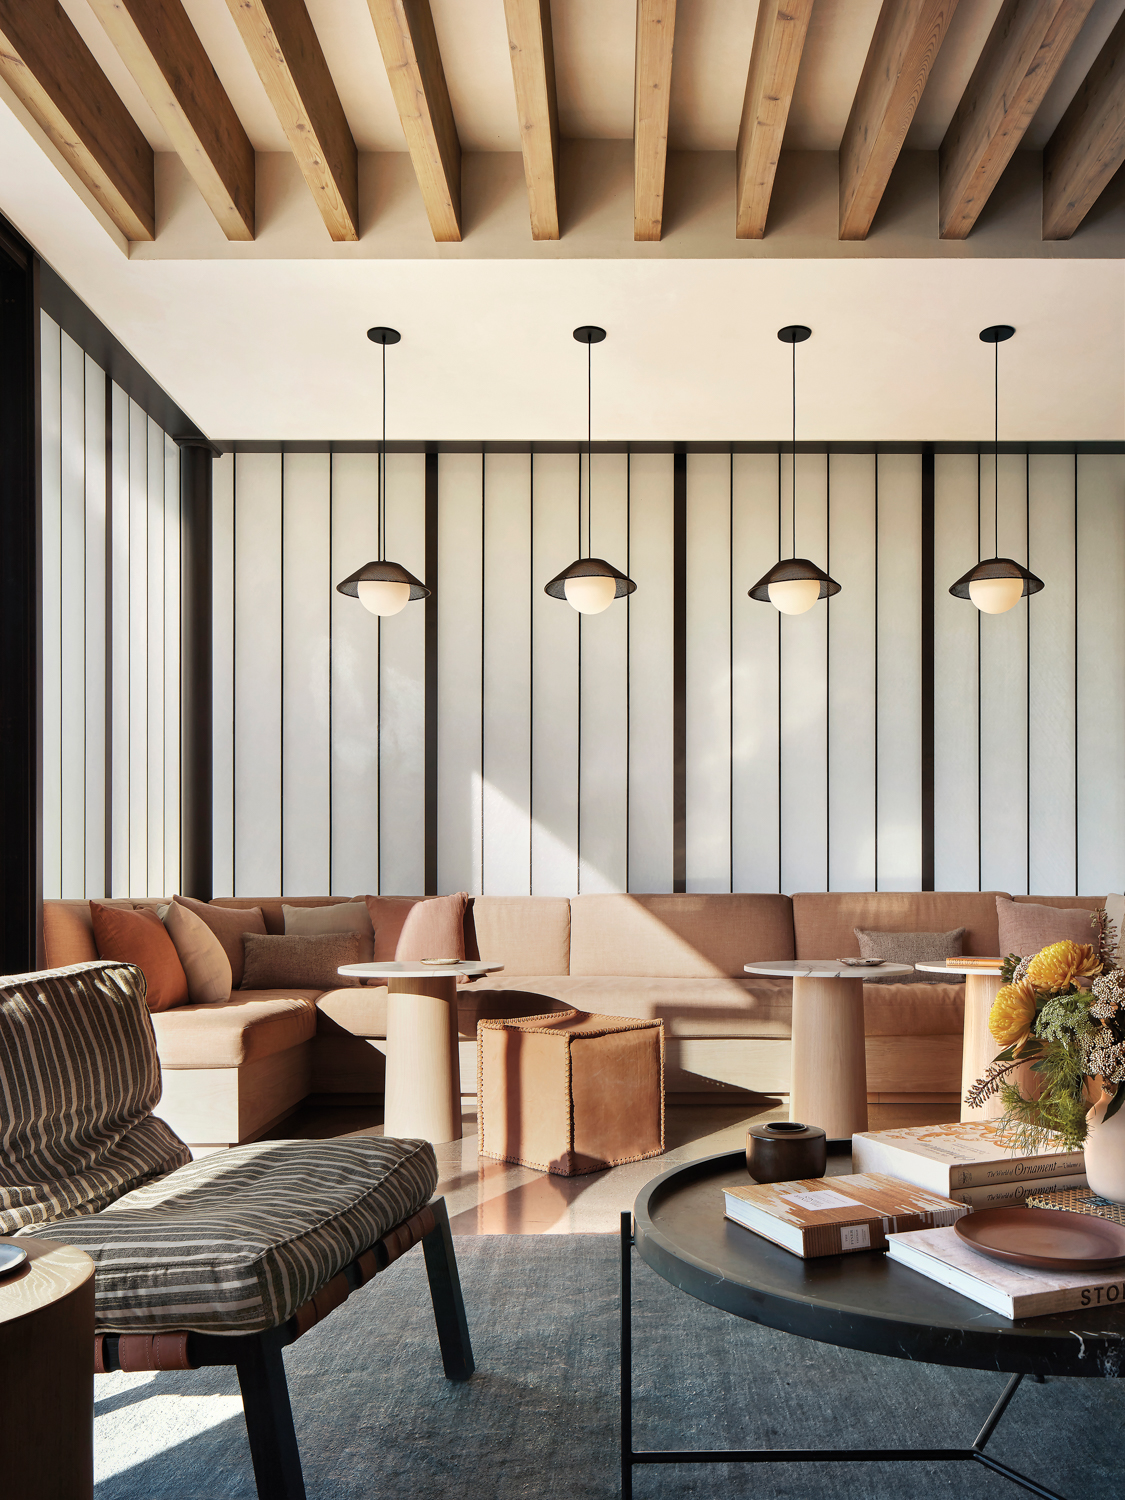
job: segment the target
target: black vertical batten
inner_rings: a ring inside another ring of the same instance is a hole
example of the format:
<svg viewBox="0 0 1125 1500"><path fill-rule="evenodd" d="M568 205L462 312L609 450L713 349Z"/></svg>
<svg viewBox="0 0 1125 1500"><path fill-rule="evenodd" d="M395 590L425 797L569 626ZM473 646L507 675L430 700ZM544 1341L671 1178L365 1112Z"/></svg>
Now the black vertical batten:
<svg viewBox="0 0 1125 1500"><path fill-rule="evenodd" d="M831 761L831 596L826 601L825 658L825 793L825 892L831 892L831 819L832 811L831 792L832 788ZM830 453L825 453L826 506L825 521L826 553L825 569L831 574L831 464Z"/></svg>
<svg viewBox="0 0 1125 1500"><path fill-rule="evenodd" d="M425 561L424 582L430 591L425 601L424 679L425 683L424 732L424 877L426 895L437 895L438 887L438 595L437 589L438 551L439 459L436 451L425 454Z"/></svg>
<svg viewBox="0 0 1125 1500"><path fill-rule="evenodd" d="M183 894L205 901L213 896L213 616L212 549L213 461L220 452L204 439L189 437L176 439L180 452L181 521L181 865Z"/></svg>
<svg viewBox="0 0 1125 1500"><path fill-rule="evenodd" d="M6 973L21 973L41 966L40 918L42 889L41 808L41 517L39 319L39 267L29 247L0 221L0 504L5 523L0 528L0 676L0 742L3 746L3 774L0 778L0 846L5 850L0 869L0 963Z"/></svg>
<svg viewBox="0 0 1125 1500"><path fill-rule="evenodd" d="M631 791L631 594L626 596L626 644L625 705L626 727L625 784L625 873L624 888L627 893L630 888ZM626 573L631 578L631 453L626 454Z"/></svg>
<svg viewBox="0 0 1125 1500"><path fill-rule="evenodd" d="M1074 610L1073 639L1073 690L1074 712L1073 736L1074 788L1074 895L1079 895L1080 827L1079 740L1079 586L1078 551L1079 534L1078 515L1079 475L1078 454L1076 449L1073 461L1073 584Z"/></svg>
<svg viewBox="0 0 1125 1500"><path fill-rule="evenodd" d="M933 452L921 455L921 577L920 581L921 645L921 888L929 892L935 889L935 514L935 460Z"/></svg>
<svg viewBox="0 0 1125 1500"><path fill-rule="evenodd" d="M686 503L687 497L686 452L676 452L673 459L673 811L672 889L678 893L686 892Z"/></svg>
<svg viewBox="0 0 1125 1500"><path fill-rule="evenodd" d="M113 657L113 479L114 457L113 430L113 380L107 372L104 377L105 395L105 496L104 569L104 810L103 818L104 864L103 887L106 898L113 895ZM181 851L183 846L182 808L181 810Z"/></svg>

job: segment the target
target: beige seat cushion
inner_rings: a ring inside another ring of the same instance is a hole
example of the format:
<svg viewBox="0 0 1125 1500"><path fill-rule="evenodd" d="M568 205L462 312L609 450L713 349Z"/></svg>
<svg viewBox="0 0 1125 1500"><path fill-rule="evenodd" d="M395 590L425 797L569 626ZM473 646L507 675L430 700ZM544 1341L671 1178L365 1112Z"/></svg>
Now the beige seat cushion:
<svg viewBox="0 0 1125 1500"><path fill-rule="evenodd" d="M318 1017L324 1017L355 1036L381 1038L386 1037L387 1007L387 988L385 984L376 986L338 988L326 991L318 996L316 1003ZM320 1031L331 1031L333 1027L317 1026Z"/></svg>
<svg viewBox="0 0 1125 1500"><path fill-rule="evenodd" d="M186 1005L152 1016L161 1065L166 1068L232 1068L278 1053L314 1037L316 1025L315 990L292 990L236 991L228 1004Z"/></svg>
<svg viewBox="0 0 1125 1500"><path fill-rule="evenodd" d="M969 955L989 956L998 954L998 931L995 899L998 892L882 892L870 893L803 893L792 896L797 957L834 959L860 955L854 928L902 932L942 932L964 926L962 953Z"/></svg>
<svg viewBox="0 0 1125 1500"><path fill-rule="evenodd" d="M571 902L565 897L477 897L469 899L465 917L466 957L500 963L514 973L559 976L568 975L571 927Z"/></svg>
<svg viewBox="0 0 1125 1500"><path fill-rule="evenodd" d="M620 975L640 978L741 976L746 962L793 959L794 955L792 920L788 896L751 894L633 895L582 895L571 900L570 976ZM605 1007L581 1004L579 1008L596 1011Z"/></svg>

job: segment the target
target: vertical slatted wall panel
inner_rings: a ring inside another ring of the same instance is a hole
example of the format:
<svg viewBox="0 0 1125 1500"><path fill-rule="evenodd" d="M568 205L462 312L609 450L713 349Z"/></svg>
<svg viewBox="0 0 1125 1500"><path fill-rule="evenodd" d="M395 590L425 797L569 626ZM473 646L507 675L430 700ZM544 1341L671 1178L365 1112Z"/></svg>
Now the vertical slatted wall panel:
<svg viewBox="0 0 1125 1500"><path fill-rule="evenodd" d="M732 490L731 459L727 454L700 454L687 457L686 744L686 883L688 891L729 891L731 887L731 648L732 638L731 557Z"/></svg>
<svg viewBox="0 0 1125 1500"><path fill-rule="evenodd" d="M111 888L109 894L118 898L131 895L131 714L132 692L131 669L131 617L132 583L130 564L131 493L130 402L124 392L114 385L111 393L112 468L109 497L111 538L111 615L109 660L112 683L109 704L111 718L110 747L111 763L110 786L111 807L110 846Z"/></svg>
<svg viewBox="0 0 1125 1500"><path fill-rule="evenodd" d="M217 897L234 895L234 750L236 738L235 625L236 584L234 564L236 540L235 507L235 455L227 454L213 463L213 531L212 596L213 668L212 691L213 756L213 891Z"/></svg>
<svg viewBox="0 0 1125 1500"><path fill-rule="evenodd" d="M42 606L42 707L43 891L47 898L63 895L62 752L63 641L62 636L62 463L63 441L61 401L61 329L44 315L41 328L42 558L43 579Z"/></svg>
<svg viewBox="0 0 1125 1500"><path fill-rule="evenodd" d="M164 644L166 568L165 459L164 434L150 418L145 423L147 454L146 496L148 508L145 647L147 663L145 697L147 760L147 811L146 894L161 894L164 890L164 793L166 754Z"/></svg>
<svg viewBox="0 0 1125 1500"><path fill-rule="evenodd" d="M84 354L65 332L61 338L60 422L63 439L61 453L61 563L59 579L59 607L61 642L61 883L63 896L82 897L85 884L85 591L85 471L86 447Z"/></svg>
<svg viewBox="0 0 1125 1500"><path fill-rule="evenodd" d="M84 580L85 612L83 624L85 681L84 762L85 865L82 894L107 894L107 836L108 832L106 732L107 724L107 564L106 381L104 373L88 356L84 356L84 432Z"/></svg>
<svg viewBox="0 0 1125 1500"><path fill-rule="evenodd" d="M136 403L130 400L126 438L129 456L129 551L128 562L129 590L128 618L129 742L129 858L128 895L148 895L149 886L148 851L148 654L147 650L149 531L148 458L147 417Z"/></svg>
<svg viewBox="0 0 1125 1500"><path fill-rule="evenodd" d="M163 435L164 453L164 625L163 694L164 698L163 873L161 892L171 894L181 888L180 792L181 770L181 658L180 451L170 437Z"/></svg>
<svg viewBox="0 0 1125 1500"><path fill-rule="evenodd" d="M947 589L977 561L977 459L975 455L935 455L935 673L935 885L938 890L978 889L979 840L978 835L978 613L972 605L951 596ZM892 560L882 557L884 570Z"/></svg>

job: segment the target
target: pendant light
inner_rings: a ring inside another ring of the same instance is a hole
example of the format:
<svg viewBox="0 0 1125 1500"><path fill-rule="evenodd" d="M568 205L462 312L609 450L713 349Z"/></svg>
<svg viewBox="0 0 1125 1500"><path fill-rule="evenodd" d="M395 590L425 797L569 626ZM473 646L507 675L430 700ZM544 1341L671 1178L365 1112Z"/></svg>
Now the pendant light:
<svg viewBox="0 0 1125 1500"><path fill-rule="evenodd" d="M395 329L379 326L367 330L367 337L382 347L382 434L378 457L377 500L378 559L368 563L337 585L338 592L358 599L369 612L378 616L391 616L402 610L408 602L427 597L431 591L402 566L385 558L386 444L386 347L400 342L401 335Z"/></svg>
<svg viewBox="0 0 1125 1500"><path fill-rule="evenodd" d="M588 346L588 408L586 557L581 556L545 585L545 592L553 598L564 599L580 614L595 614L604 611L616 599L635 592L636 584L604 559L592 557L592 346L606 339L606 330L595 326L581 326L573 331L573 339ZM582 509L582 461L579 453L578 505L579 509L579 546L581 555Z"/></svg>
<svg viewBox="0 0 1125 1500"><path fill-rule="evenodd" d="M981 613L996 614L1007 612L1022 598L1042 590L1044 585L1041 580L1013 559L997 556L980 561L949 588L950 595L969 599ZM1015 328L1010 325L993 325L982 330L979 335L980 341L994 345L994 548L998 554L998 345L1014 336ZM978 467L978 508L979 504L979 471ZM980 549L978 533L978 554Z"/></svg>
<svg viewBox="0 0 1125 1500"><path fill-rule="evenodd" d="M771 603L780 613L794 615L806 612L821 598L826 598L839 592L840 585L808 559L796 557L796 345L811 337L811 329L802 325L790 325L779 329L777 338L792 347L792 441L793 451L791 507L793 557L780 561L749 590L749 598Z"/></svg>

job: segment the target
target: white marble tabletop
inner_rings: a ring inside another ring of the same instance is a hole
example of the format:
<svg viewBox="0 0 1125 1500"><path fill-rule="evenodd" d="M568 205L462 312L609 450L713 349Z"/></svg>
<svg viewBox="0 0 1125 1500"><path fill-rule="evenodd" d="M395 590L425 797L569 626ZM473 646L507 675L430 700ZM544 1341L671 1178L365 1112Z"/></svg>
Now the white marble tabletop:
<svg viewBox="0 0 1125 1500"><path fill-rule="evenodd" d="M855 966L843 964L838 960L815 959L800 961L775 961L746 964L743 970L748 973L790 978L809 977L821 979L862 979L867 976L878 977L912 973L915 966L884 961L878 965Z"/></svg>
<svg viewBox="0 0 1125 1500"><path fill-rule="evenodd" d="M462 975L478 976L503 970L503 965L467 960L461 960L445 964L401 961L359 963L340 966L337 973L348 977L371 978L405 978L454 977Z"/></svg>
<svg viewBox="0 0 1125 1500"><path fill-rule="evenodd" d="M1001 977L999 962L996 967L983 967L978 964L965 965L942 962L919 962L914 965L915 969L934 973L969 974L978 974L990 977Z"/></svg>

